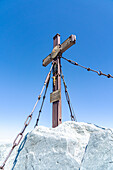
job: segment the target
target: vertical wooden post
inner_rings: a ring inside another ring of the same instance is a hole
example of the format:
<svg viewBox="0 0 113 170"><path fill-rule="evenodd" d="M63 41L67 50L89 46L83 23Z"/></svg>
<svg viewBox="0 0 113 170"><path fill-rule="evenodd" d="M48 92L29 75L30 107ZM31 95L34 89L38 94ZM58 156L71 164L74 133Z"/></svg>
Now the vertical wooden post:
<svg viewBox="0 0 113 170"><path fill-rule="evenodd" d="M54 62L53 72L53 76L55 79L55 84L53 80L53 92L57 90L60 90L61 92L61 75L60 77L61 71L61 65L60 56L56 56L58 57L54 59L55 63ZM58 125L62 123L62 119L61 106L61 98L59 101L53 102L52 109L52 127L54 128L58 126ZM54 47L59 44L60 44L60 34L56 34L53 38L53 47Z"/></svg>

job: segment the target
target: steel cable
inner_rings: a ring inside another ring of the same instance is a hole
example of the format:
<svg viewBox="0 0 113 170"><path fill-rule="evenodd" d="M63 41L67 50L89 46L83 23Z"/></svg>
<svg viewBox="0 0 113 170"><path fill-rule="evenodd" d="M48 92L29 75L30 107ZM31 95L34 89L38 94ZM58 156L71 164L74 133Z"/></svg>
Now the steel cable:
<svg viewBox="0 0 113 170"><path fill-rule="evenodd" d="M48 87L50 81L50 77L49 76L48 83L47 81L45 92L43 96L43 100L39 111L38 118L37 117L36 123L34 127L38 126L38 122L39 122L40 115L42 111L43 106L45 99Z"/></svg>
<svg viewBox="0 0 113 170"><path fill-rule="evenodd" d="M62 78L65 90L65 94L66 98L69 108L71 115L71 119L72 121L76 121L77 123L77 120L72 108L70 100L68 91L67 90L67 86L64 79L64 76L61 69L61 78Z"/></svg>
<svg viewBox="0 0 113 170"><path fill-rule="evenodd" d="M88 67L83 66L74 61L73 61L62 56L60 57L72 64L78 66L87 70L87 71L91 71L97 73L100 77L102 75L107 77L108 78L113 78L113 76L111 74L107 74L101 73L103 72L99 70L99 71L94 70Z"/></svg>

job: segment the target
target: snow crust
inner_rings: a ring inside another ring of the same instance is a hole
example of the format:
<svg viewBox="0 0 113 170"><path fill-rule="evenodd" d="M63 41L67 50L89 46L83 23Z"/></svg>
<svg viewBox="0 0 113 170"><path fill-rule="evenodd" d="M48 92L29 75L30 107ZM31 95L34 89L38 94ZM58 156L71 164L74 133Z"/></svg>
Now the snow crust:
<svg viewBox="0 0 113 170"><path fill-rule="evenodd" d="M53 129L41 126L35 128L33 131L26 135L19 148L15 149L9 160L6 165L5 170L113 170L113 129L102 128L92 124L77 122L66 122ZM0 166L4 159L8 153L11 147L11 144L0 144Z"/></svg>

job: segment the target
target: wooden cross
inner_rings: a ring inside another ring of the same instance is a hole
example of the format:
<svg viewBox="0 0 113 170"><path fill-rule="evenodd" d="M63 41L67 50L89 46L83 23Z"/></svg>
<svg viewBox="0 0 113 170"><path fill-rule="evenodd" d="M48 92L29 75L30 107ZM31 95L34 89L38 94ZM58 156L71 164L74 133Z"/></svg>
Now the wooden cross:
<svg viewBox="0 0 113 170"><path fill-rule="evenodd" d="M62 123L62 119L61 102L61 75L60 77L61 73L61 63L60 59L63 53L69 48L73 45L75 44L76 40L76 36L74 35L72 35L61 44L60 43L60 34L56 34L53 38L53 49L51 53L51 54L48 55L43 61L43 66L46 66L54 60L53 71L53 93L50 94L50 102L53 103L52 106L52 127L54 128L58 126L58 125Z"/></svg>

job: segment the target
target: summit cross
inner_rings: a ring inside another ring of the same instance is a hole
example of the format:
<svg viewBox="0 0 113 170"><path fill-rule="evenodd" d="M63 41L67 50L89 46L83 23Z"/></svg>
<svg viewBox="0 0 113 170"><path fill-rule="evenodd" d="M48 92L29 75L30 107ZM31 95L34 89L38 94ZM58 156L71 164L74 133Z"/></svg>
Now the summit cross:
<svg viewBox="0 0 113 170"><path fill-rule="evenodd" d="M61 57L64 52L69 48L76 43L76 36L74 35L72 35L61 44L60 43L60 34L57 33L53 38L53 49L51 53L43 60L43 66L47 67L46 66L50 63L53 62L53 91L50 95L50 101L52 104L52 127L54 128L58 126L58 125L62 123L62 117L61 100Z"/></svg>

